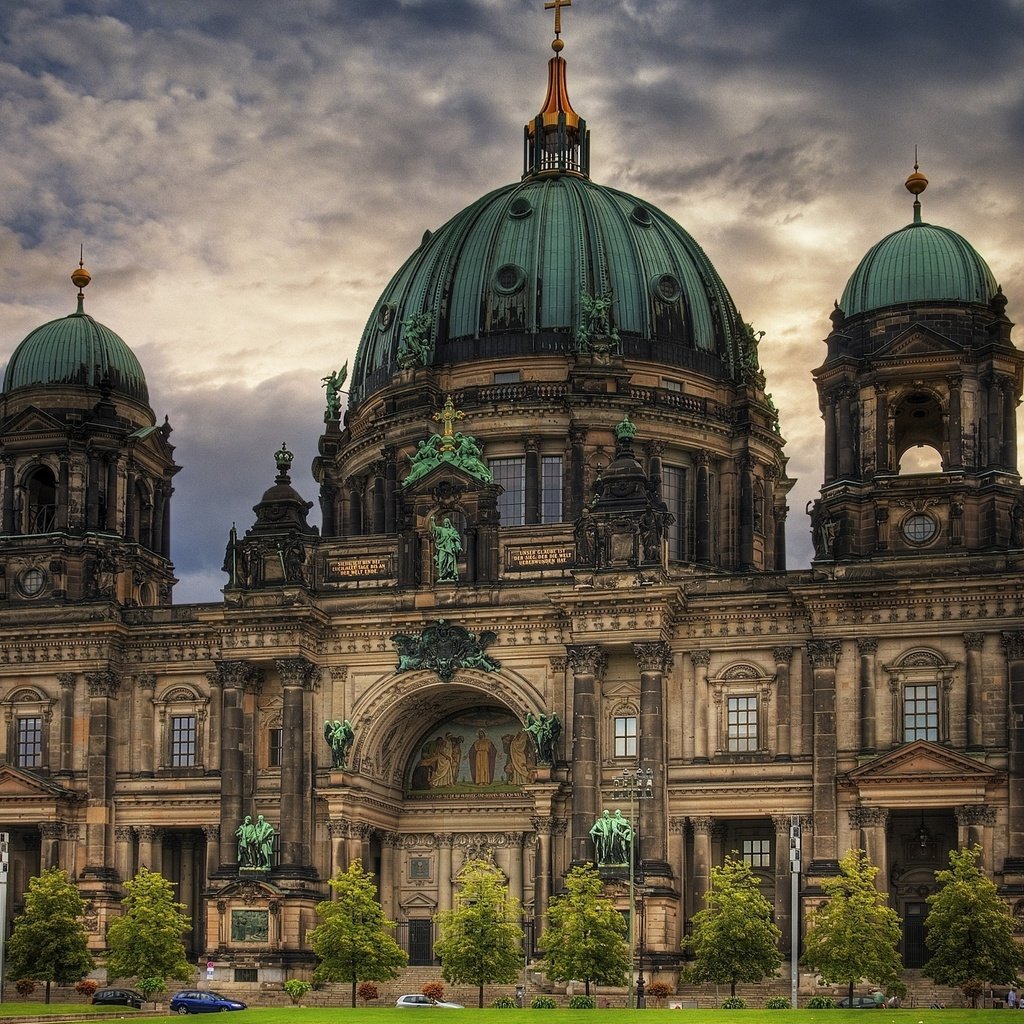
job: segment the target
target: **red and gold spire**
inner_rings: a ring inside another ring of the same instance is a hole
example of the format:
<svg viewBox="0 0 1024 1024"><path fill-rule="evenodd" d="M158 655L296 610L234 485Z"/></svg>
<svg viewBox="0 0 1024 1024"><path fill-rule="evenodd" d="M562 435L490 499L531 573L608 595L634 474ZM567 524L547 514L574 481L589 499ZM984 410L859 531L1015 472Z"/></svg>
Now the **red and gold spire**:
<svg viewBox="0 0 1024 1024"><path fill-rule="evenodd" d="M540 113L525 126L525 146L524 177L540 174L577 173L585 176L589 174L589 136L584 119L575 112L568 97L566 63L561 54L565 44L561 37L561 9L571 5L572 0L549 0L544 7L555 12L555 38L550 45L555 55L549 60L547 91Z"/></svg>

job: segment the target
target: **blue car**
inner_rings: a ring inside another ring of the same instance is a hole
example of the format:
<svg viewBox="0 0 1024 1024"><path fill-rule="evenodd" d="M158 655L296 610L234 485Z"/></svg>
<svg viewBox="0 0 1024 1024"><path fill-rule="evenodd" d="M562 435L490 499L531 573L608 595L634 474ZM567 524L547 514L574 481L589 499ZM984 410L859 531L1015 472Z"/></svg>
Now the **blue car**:
<svg viewBox="0 0 1024 1024"><path fill-rule="evenodd" d="M228 998L216 992L208 990L181 990L171 998L169 1008L171 1012L183 1015L188 1014L242 1010L246 1008L246 1004L241 1001Z"/></svg>

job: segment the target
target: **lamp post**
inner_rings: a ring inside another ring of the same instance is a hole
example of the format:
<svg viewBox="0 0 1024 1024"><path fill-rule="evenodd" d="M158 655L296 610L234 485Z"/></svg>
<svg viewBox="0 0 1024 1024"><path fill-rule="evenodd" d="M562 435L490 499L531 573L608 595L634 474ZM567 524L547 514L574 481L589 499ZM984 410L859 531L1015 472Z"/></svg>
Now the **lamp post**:
<svg viewBox="0 0 1024 1024"><path fill-rule="evenodd" d="M614 799L629 799L629 821L633 832L628 852L628 889L629 893L628 934L628 941L630 964L629 970L627 1004L630 1009L634 1009L634 981L633 964L635 945L635 871L634 867L635 853L639 831L636 821L636 801L653 798L653 769L625 768L613 781L612 795Z"/></svg>

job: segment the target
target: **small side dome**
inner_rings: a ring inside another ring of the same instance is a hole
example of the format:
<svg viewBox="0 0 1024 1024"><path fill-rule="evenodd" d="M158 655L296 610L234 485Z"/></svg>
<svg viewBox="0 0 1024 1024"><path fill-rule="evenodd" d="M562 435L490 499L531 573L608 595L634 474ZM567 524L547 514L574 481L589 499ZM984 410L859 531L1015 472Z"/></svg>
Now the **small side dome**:
<svg viewBox="0 0 1024 1024"><path fill-rule="evenodd" d="M127 344L114 332L84 312L83 293L79 290L77 311L63 318L48 322L30 332L14 351L5 370L3 392L8 394L17 389L53 385L99 388L108 383L113 395L121 395L148 406L148 389L144 373L138 360ZM90 276L83 266L72 273L72 280L80 289L89 283Z"/></svg>
<svg viewBox="0 0 1024 1024"><path fill-rule="evenodd" d="M947 228L922 222L920 197L929 183L915 161L914 172L906 179L905 186L914 197L914 221L875 244L863 258L846 285L839 304L845 315L851 316L891 306L925 302L944 302L989 304L999 289L987 263L962 236Z"/></svg>

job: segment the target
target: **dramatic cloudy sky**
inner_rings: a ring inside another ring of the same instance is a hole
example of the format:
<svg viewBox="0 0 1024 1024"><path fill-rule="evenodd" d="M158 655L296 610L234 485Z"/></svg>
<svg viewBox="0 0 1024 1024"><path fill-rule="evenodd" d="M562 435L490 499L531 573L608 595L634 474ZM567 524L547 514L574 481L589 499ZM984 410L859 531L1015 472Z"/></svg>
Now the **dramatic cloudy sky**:
<svg viewBox="0 0 1024 1024"><path fill-rule="evenodd" d="M253 505L273 479L272 451L284 440L296 453L294 480L309 501L317 498L309 471L322 423L321 377L353 355L366 317L387 280L422 236L484 192L519 177L522 125L541 105L552 22L539 0L3 0L0 14L0 365L31 328L74 309L69 277L82 243L93 278L85 308L130 343L146 370L155 412L169 415L181 465L173 506L177 601L218 599L225 537L232 521L250 526ZM804 505L820 484L822 430L809 371L821 361L831 305L866 248L910 219L912 201L902 187L917 147L931 184L923 199L925 219L961 231L985 256L1010 299L1009 314L1024 320L1024 0L617 0L577 0L563 15L572 102L592 126L592 176L661 206L692 232L713 260L747 320L766 333L760 349L799 484L791 496L790 564L809 558Z"/></svg>

